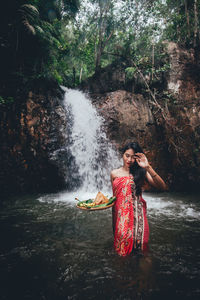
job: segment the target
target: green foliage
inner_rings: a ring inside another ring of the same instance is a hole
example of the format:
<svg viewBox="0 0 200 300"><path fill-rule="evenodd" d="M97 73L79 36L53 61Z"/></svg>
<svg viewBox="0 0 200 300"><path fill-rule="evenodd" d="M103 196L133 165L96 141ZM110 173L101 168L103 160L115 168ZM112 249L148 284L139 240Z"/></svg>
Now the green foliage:
<svg viewBox="0 0 200 300"><path fill-rule="evenodd" d="M166 0L165 10L162 11L164 15L166 22L166 27L163 36L163 38L176 42L182 46L187 47L192 47L196 45L199 41L199 35L200 13L200 0L186 0L178 1ZM197 36L195 36L195 32L197 29ZM197 5L195 6L195 1Z"/></svg>
<svg viewBox="0 0 200 300"><path fill-rule="evenodd" d="M165 101L169 102L173 104L176 104L177 103L177 99L175 98L174 94L169 92L170 91L165 91L163 92L164 100L167 100Z"/></svg>
<svg viewBox="0 0 200 300"><path fill-rule="evenodd" d="M7 98L0 96L0 105L6 105L14 103L14 98L12 97L7 97Z"/></svg>
<svg viewBox="0 0 200 300"><path fill-rule="evenodd" d="M4 9L0 11L1 24L0 31L0 56L2 60L1 67L1 71L4 76L1 80L0 91L2 95L14 94L19 90L25 90L26 88L34 88L35 79L40 78L44 80L56 80L58 84L62 83L62 78L65 68L62 64L62 59L66 54L67 42L64 38L62 32L62 23L68 21L74 16L78 9L79 4L78 0L65 0L61 1L47 0L34 0L30 1L20 0L20 1L6 0ZM31 87L31 81L33 83Z"/></svg>
<svg viewBox="0 0 200 300"><path fill-rule="evenodd" d="M63 82L62 76L59 74L57 70L54 70L53 74L55 79L56 79L59 84L62 84Z"/></svg>
<svg viewBox="0 0 200 300"><path fill-rule="evenodd" d="M4 76L1 80L0 92L4 100L9 96L13 96L18 89L30 88L32 82L34 87L35 80L54 80L59 84L64 84L70 87L76 86L102 68L113 63L117 60L124 63L126 71L126 76L129 81L138 74L137 67L144 76L148 76L152 81L159 80L163 73L167 72L170 68L163 41L174 41L185 47L195 47L199 45L200 34L199 30L200 18L200 0L151 0L145 1L131 0L85 0L81 1L75 0L7 0L0 12L2 23L0 27L0 56L2 60L1 71Z"/></svg>
<svg viewBox="0 0 200 300"><path fill-rule="evenodd" d="M131 80L136 72L137 72L137 69L134 67L129 67L125 69L126 77L127 80Z"/></svg>

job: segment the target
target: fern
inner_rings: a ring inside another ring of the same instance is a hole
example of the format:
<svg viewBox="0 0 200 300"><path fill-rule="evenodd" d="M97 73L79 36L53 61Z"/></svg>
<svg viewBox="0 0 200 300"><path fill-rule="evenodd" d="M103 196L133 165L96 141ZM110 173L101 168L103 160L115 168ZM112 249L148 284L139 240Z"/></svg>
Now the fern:
<svg viewBox="0 0 200 300"><path fill-rule="evenodd" d="M35 21L37 22L39 18L39 13L36 7L32 5L28 4L23 4L18 11L20 16L21 23L22 23L28 32L34 35L36 34L35 26L30 23L33 22L35 23Z"/></svg>

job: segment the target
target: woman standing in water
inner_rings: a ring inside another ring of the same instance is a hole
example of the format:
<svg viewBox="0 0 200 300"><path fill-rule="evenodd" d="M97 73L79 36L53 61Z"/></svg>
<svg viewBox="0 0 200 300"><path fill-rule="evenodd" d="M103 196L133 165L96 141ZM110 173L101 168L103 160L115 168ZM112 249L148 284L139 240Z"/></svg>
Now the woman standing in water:
<svg viewBox="0 0 200 300"><path fill-rule="evenodd" d="M161 177L153 170L141 148L137 142L132 142L127 144L123 149L123 166L118 169L113 170L111 173L111 178L113 190L113 195L116 196L116 201L113 210L114 245L114 247L118 254L122 256L126 256L136 249L145 251L147 247L149 236L149 227L146 215L146 203L142 196L142 188L144 185L145 181L154 187L158 188L160 190L166 190L167 188L165 183Z"/></svg>

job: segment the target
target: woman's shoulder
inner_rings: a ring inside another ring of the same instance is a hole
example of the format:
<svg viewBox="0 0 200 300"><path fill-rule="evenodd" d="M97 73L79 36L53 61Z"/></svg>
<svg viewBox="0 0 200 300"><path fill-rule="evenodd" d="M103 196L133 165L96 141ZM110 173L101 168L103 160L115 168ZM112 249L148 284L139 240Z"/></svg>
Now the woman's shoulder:
<svg viewBox="0 0 200 300"><path fill-rule="evenodd" d="M125 176L125 174L123 174L122 167L120 167L120 168L112 170L111 173L111 179L114 180L115 178Z"/></svg>
<svg viewBox="0 0 200 300"><path fill-rule="evenodd" d="M111 176L115 176L119 174L121 170L121 168L117 168L119 169L115 169L111 171Z"/></svg>
<svg viewBox="0 0 200 300"><path fill-rule="evenodd" d="M119 177L120 168L118 169L116 169L112 170L110 175L111 177L111 182L113 182L115 178Z"/></svg>

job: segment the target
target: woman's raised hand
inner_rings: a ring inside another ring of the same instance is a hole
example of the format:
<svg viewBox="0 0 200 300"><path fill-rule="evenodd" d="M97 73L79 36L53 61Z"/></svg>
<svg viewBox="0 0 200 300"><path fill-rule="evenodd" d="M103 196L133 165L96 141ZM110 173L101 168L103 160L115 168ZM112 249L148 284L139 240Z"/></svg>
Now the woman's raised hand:
<svg viewBox="0 0 200 300"><path fill-rule="evenodd" d="M150 165L149 164L148 160L144 153L135 153L134 158L135 156L136 161L140 167L145 168L146 168Z"/></svg>
<svg viewBox="0 0 200 300"><path fill-rule="evenodd" d="M149 183L153 186L161 190L166 190L168 189L167 186L163 180L153 169L149 163L147 157L142 153L135 153L134 157L139 166L146 169L147 173L146 174L146 178Z"/></svg>

